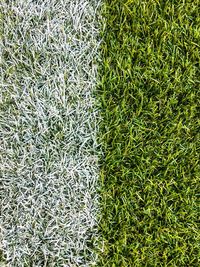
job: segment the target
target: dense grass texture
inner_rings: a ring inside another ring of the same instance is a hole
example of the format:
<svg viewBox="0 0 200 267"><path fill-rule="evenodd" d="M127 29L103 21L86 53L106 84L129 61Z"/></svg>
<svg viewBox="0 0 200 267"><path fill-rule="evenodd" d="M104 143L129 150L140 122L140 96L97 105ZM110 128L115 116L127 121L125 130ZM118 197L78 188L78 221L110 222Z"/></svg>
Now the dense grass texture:
<svg viewBox="0 0 200 267"><path fill-rule="evenodd" d="M101 83L98 91L100 99L103 119L100 136L105 155L102 161L101 179L102 183L102 216L100 228L103 238L103 252L98 266L118 267L139 266L143 267L158 266L200 266L199 201L199 153L200 146L199 142L200 74L199 64L200 58L200 19L199 14L200 8L198 0L189 1L117 0L105 0L103 13L105 22L104 29L102 33L103 40L102 45Z"/></svg>
<svg viewBox="0 0 200 267"><path fill-rule="evenodd" d="M96 16L100 0L2 0L0 4L0 57L0 174L1 190L0 194L1 212L1 227L0 246L8 267L83 267L93 266L97 256L91 248L95 244L97 236L97 225L96 216L98 212L97 180L99 176L96 135L98 131L98 113L96 109L93 94L96 83L97 68L95 63L99 46Z"/></svg>

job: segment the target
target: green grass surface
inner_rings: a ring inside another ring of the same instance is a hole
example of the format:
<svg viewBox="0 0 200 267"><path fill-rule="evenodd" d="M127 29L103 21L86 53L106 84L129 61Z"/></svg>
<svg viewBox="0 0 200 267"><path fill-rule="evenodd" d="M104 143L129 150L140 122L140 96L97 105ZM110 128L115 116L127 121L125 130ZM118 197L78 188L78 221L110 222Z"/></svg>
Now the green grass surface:
<svg viewBox="0 0 200 267"><path fill-rule="evenodd" d="M200 266L200 254L199 245L200 240L198 219L200 214L199 209L199 144L199 134L200 126L199 119L200 97L199 87L200 79L200 19L199 14L200 8L198 0L188 1L173 1L105 0L104 9L104 16L106 23L103 33L101 75L101 83L99 91L103 119L100 138L103 143L105 157L102 161L101 179L102 183L102 217L100 228L104 242L103 252L98 265L112 267L117 266L163 266Z"/></svg>

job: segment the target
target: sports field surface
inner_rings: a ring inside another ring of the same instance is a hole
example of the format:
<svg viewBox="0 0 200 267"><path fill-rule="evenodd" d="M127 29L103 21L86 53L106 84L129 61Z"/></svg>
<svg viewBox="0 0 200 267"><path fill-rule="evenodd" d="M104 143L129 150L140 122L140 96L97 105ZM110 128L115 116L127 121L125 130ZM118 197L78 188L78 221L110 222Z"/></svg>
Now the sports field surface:
<svg viewBox="0 0 200 267"><path fill-rule="evenodd" d="M200 266L200 230L199 226L200 210L200 168L199 164L200 142L200 65L200 18L199 14L200 6L199 1L145 1L133 0L125 1L105 0L103 12L106 19L106 29L103 33L103 42L101 48L102 63L100 72L101 82L99 89L99 96L101 100L101 112L103 118L100 135L105 153L102 163L101 174L102 217L100 227L104 242L104 250L100 258L99 266L117 267L150 266Z"/></svg>
<svg viewBox="0 0 200 267"><path fill-rule="evenodd" d="M200 267L200 78L200 4L198 0L59 0L2 0L0 4L0 191L1 218L0 249L0 267L135 267Z"/></svg>
<svg viewBox="0 0 200 267"><path fill-rule="evenodd" d="M2 190L1 202L2 214L2 240L1 244L9 265L13 267L71 266L85 266L92 265L96 260L96 255L90 248L95 240L97 229L96 221L97 203L97 189L98 169L96 152L97 148L96 138L98 115L93 94L96 78L95 60L99 43L97 39L98 30L96 26L96 11L99 5L98 1L45 0L45 1L16 0L1 2L1 47L2 51L1 58L0 125L1 145L0 158Z"/></svg>

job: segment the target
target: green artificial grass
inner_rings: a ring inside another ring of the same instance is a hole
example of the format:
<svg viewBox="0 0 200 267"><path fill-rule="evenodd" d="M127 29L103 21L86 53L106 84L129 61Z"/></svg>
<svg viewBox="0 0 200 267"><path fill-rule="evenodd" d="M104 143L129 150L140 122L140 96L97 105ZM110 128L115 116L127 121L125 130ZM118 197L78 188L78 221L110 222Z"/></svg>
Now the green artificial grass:
<svg viewBox="0 0 200 267"><path fill-rule="evenodd" d="M117 267L140 266L177 266L184 267L200 266L199 197L199 155L200 145L199 141L200 125L199 121L200 95L199 89L200 79L200 71L199 67L200 57L200 5L198 0L187 1L117 0L104 0L103 15L106 24L102 33L102 62L100 72L101 81L98 92L101 104L102 118L100 139L102 143L105 157L101 161L101 180L102 184L101 195L101 202L102 216L100 228L103 239L103 246L99 261L99 266Z"/></svg>

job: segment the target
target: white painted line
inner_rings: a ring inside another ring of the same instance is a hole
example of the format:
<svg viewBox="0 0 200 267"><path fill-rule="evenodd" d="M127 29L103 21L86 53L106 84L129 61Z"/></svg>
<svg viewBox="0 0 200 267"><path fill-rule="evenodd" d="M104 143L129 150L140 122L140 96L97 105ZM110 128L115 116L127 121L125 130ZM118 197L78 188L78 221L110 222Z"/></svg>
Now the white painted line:
<svg viewBox="0 0 200 267"><path fill-rule="evenodd" d="M95 64L97 57L99 44L98 37L98 27L96 21L96 13L100 3L99 0L45 0L41 1L21 0L3 1L0 8L2 16L2 38L0 42L1 55L0 84L0 162L2 189L1 197L2 213L1 218L2 238L1 243L4 254L8 260L8 266L14 267L31 266L41 267L46 266L94 266L97 255L91 249L91 244L95 242L97 235L96 217L98 210L97 182L98 176L98 164L96 135L98 130L98 113L94 105L95 101L93 94L96 84L96 76L97 72Z"/></svg>

